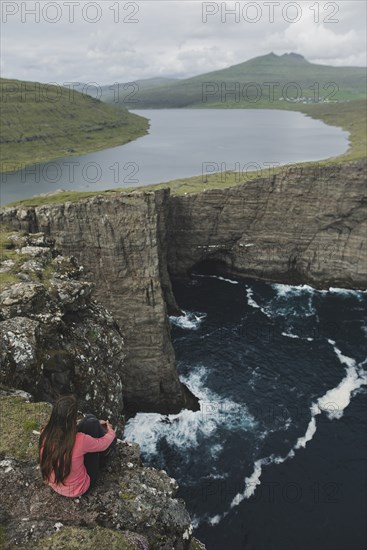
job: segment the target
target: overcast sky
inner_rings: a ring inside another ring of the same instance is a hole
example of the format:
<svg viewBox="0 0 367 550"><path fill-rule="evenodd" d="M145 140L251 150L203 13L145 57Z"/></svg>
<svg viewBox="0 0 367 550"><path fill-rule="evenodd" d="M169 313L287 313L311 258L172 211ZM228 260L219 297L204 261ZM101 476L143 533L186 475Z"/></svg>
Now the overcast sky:
<svg viewBox="0 0 367 550"><path fill-rule="evenodd" d="M311 62L340 66L366 66L366 2L362 0L345 0L334 2L300 0L296 3L284 0L244 2L203 2L199 0L163 1L150 0L131 2L102 0L98 2L80 1L59 1L23 2L2 0L1 15L2 29L1 69L3 77L48 82L95 82L101 85L129 81L156 76L187 77L229 66L272 51L277 54L293 51L302 54ZM234 15L226 12L231 9L237 10Z"/></svg>

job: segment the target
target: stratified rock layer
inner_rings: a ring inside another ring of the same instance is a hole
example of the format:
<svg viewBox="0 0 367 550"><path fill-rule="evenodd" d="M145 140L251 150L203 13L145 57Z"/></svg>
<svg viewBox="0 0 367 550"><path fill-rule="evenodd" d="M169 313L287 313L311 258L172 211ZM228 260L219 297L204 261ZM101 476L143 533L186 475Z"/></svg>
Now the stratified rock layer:
<svg viewBox="0 0 367 550"><path fill-rule="evenodd" d="M230 188L209 190L199 194L171 197L168 240L169 246L168 253L169 271L173 277L183 277L195 264L205 261L214 261L228 273L294 284L307 283L320 288L335 286L354 288L365 288L367 283L367 254L366 239L367 231L366 160L329 166L318 166L307 168L294 167L279 175L252 181Z"/></svg>

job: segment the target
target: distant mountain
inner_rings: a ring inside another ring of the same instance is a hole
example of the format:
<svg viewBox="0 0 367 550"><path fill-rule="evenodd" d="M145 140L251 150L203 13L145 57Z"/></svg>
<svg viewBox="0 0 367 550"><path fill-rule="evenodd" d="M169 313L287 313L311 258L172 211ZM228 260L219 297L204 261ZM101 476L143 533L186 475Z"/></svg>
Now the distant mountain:
<svg viewBox="0 0 367 550"><path fill-rule="evenodd" d="M146 89L153 88L173 83L178 81L178 78L160 77L151 77L153 78L143 79L121 83L120 82L120 86L131 84L133 82L139 85L139 89ZM110 85L108 86L103 86L102 89L109 89Z"/></svg>
<svg viewBox="0 0 367 550"><path fill-rule="evenodd" d="M270 53L224 69L210 72L186 79L160 83L158 79L150 79L138 82L134 92L135 108L228 107L283 107L293 103L313 103L342 101L358 99L366 96L366 69L359 67L336 67L310 63L302 55L294 53L279 55ZM150 80L155 84L150 85Z"/></svg>

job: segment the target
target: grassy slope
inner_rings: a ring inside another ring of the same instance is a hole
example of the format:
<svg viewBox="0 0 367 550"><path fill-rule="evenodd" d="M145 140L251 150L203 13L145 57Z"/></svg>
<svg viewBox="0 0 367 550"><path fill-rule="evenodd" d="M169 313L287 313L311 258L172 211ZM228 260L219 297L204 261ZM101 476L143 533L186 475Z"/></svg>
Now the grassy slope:
<svg viewBox="0 0 367 550"><path fill-rule="evenodd" d="M316 95L325 98L331 94L329 99L342 101L359 99L366 96L366 86L365 69L361 67L337 67L313 64L309 62L301 56L294 54L286 54L279 56L272 53L265 56L258 57L222 70L212 72L197 76L164 86L141 90L136 96L139 100L136 108L167 108L192 107L203 108L207 107L224 108L289 108L289 102L278 101L279 97L283 97L284 86L294 82L300 87L303 96L315 98L315 91L312 87L317 82L321 93ZM234 88L236 83L239 87L239 102L230 94L226 96L220 92L221 87L224 82L228 91ZM207 101L203 101L203 86L210 83L218 87L218 91L207 96ZM274 102L272 96L269 97L269 88L265 86L265 82L272 83L280 83L274 89ZM296 88L290 87L287 93L287 97L297 96ZM254 86L243 88L250 83L256 83L260 88L260 92L256 92ZM336 87L335 95L333 87L322 89L328 83L335 83Z"/></svg>
<svg viewBox="0 0 367 550"><path fill-rule="evenodd" d="M339 126L350 132L350 146L347 152L341 156L321 161L296 164L292 167L309 166L316 166L362 159L366 157L366 132L367 126L366 105L364 100L335 104L312 105L308 106L302 105L299 110L312 117L323 120L327 124ZM262 173L258 174L253 172L239 178L235 172L227 172L223 174L213 174L206 177L201 175L143 187L114 189L103 192L99 191L93 192L66 192L46 197L37 197L22 200L12 204L33 206L74 201L96 195L112 195L117 192L139 192L143 190L152 191L156 189L170 187L173 194L181 195L187 193L199 192L205 189L226 187L234 185L266 175ZM287 167L281 167L273 171L275 173L284 171Z"/></svg>
<svg viewBox="0 0 367 550"><path fill-rule="evenodd" d="M97 100L66 88L30 82L4 79L0 79L1 109L1 126L0 133L1 155L0 171L9 171L29 165L71 155L78 155L123 144L147 133L149 123L146 119L130 113L120 106L107 105Z"/></svg>
<svg viewBox="0 0 367 550"><path fill-rule="evenodd" d="M2 436L0 440L0 453L13 457L19 460L37 460L38 456L38 444L39 434L32 433L34 430L39 432L41 428L45 426L49 418L51 406L46 403L26 403L22 397L14 396L2 396L0 399L0 408L2 412L0 423L1 432Z"/></svg>

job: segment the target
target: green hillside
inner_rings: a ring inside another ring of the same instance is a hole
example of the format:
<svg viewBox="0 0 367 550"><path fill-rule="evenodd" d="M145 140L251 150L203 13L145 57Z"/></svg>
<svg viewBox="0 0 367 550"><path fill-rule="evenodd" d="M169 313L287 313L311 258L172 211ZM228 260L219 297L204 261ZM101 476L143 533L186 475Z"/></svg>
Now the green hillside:
<svg viewBox="0 0 367 550"><path fill-rule="evenodd" d="M354 100L366 97L366 69L359 67L338 67L314 64L309 62L301 55L292 53L279 56L271 53L227 68L161 86L142 89L135 95L138 100L137 108L180 108L185 107L208 108L291 108L306 104Z"/></svg>
<svg viewBox="0 0 367 550"><path fill-rule="evenodd" d="M120 105L108 105L90 97L60 86L14 80L0 79L1 115L0 140L1 148L1 171L10 171L35 163L72 155L77 155L123 144L147 133L149 123L147 119L130 113Z"/></svg>

